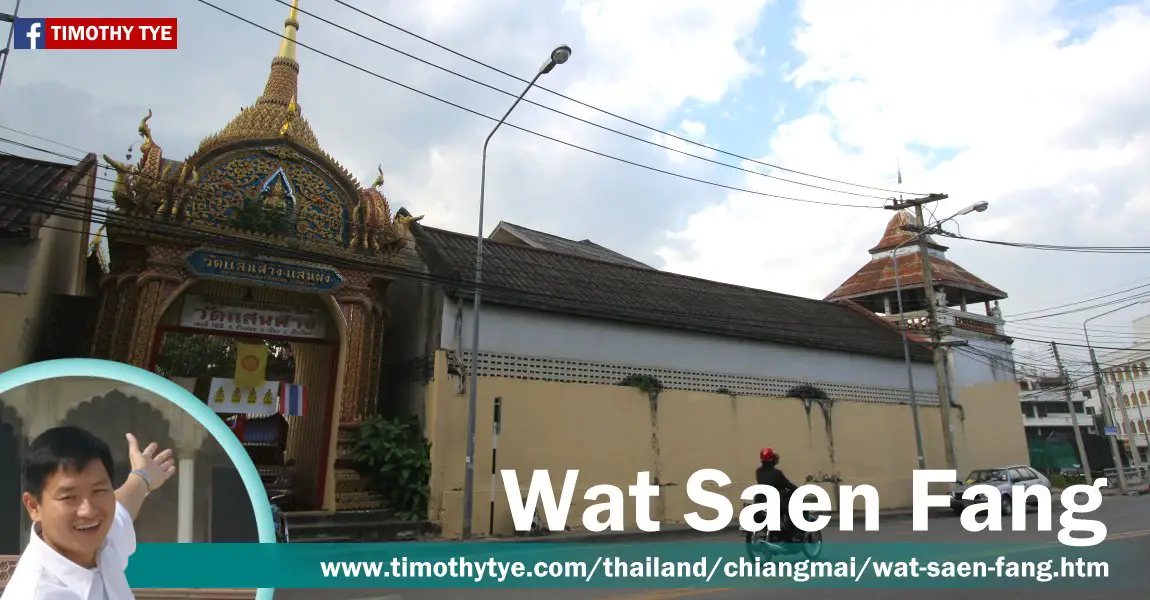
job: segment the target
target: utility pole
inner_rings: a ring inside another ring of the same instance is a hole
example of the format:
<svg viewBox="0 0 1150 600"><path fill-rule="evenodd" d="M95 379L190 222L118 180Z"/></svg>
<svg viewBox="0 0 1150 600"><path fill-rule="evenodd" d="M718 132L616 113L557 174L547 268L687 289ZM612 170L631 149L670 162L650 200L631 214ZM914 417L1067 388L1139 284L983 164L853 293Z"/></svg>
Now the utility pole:
<svg viewBox="0 0 1150 600"><path fill-rule="evenodd" d="M1070 379L1066 370L1061 360L1056 342L1051 341L1051 344L1058 369L1062 378L1064 391L1067 405L1070 412L1073 429L1082 467L1084 472L1087 485L1093 486L1093 479L1088 457L1085 448L1084 443L1070 389Z"/></svg>
<svg viewBox="0 0 1150 600"><path fill-rule="evenodd" d="M915 210L916 224L920 232L918 242L923 271L923 284L928 313L929 331L932 343L932 355L935 368L946 463L946 469L957 469L950 412L951 404L945 358L945 350L941 343L941 334L933 286L931 262L923 209L923 204L937 202L949 197L945 194L931 194L922 198L894 202L885 208L893 210L902 210L912 206Z"/></svg>
<svg viewBox="0 0 1150 600"><path fill-rule="evenodd" d="M1126 439L1128 444L1132 462L1136 469L1140 477L1142 473L1142 464L1135 437L1136 433L1136 427L1132 430L1128 430ZM1117 391L1115 401L1120 405L1124 428L1133 424L1129 417L1127 409L1127 402L1122 397L1123 392L1121 380L1116 381Z"/></svg>
<svg viewBox="0 0 1150 600"><path fill-rule="evenodd" d="M1102 408L1106 426L1114 427L1116 424L1110 409L1100 369L1094 349L1088 344L1088 348L1093 369L1097 388L1099 392L1099 400ZM1127 482L1123 463L1117 441L1117 436L1107 435L1116 467L1120 493L1124 495L1128 492Z"/></svg>
<svg viewBox="0 0 1150 600"><path fill-rule="evenodd" d="M11 23L9 30L6 44L0 51L0 75L0 83L2 83L12 44L12 40L14 33L14 20L18 17L20 5L20 0L16 0L14 9L12 14L0 13L0 21Z"/></svg>

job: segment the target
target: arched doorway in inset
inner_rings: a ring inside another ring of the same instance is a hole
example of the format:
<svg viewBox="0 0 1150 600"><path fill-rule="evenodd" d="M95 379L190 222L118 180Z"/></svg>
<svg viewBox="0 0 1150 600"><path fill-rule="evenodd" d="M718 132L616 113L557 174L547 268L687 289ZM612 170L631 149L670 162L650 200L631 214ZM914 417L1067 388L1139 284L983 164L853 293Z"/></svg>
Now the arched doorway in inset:
<svg viewBox="0 0 1150 600"><path fill-rule="evenodd" d="M21 551L21 542L24 526L24 510L21 499L23 486L21 468L21 461L27 446L23 435L24 423L16 409L7 405L0 398L0 555L18 555Z"/></svg>
<svg viewBox="0 0 1150 600"><path fill-rule="evenodd" d="M150 403L115 389L83 402L68 412L60 425L69 425L84 428L109 444L114 464L113 485L118 487L124 483L131 470L126 433L132 433L143 447L154 442L162 449L178 450L171 436L170 425L162 412ZM174 480L152 493L136 520L138 542L175 542L177 538L178 504L178 490Z"/></svg>
<svg viewBox="0 0 1150 600"><path fill-rule="evenodd" d="M267 488L284 497L280 504L285 511L322 509L324 498L340 351L341 324L332 313L330 296L278 288L212 280L197 280L188 285L165 309L158 326L150 369L190 390L224 420L245 446ZM267 358L264 389L239 391L234 382L239 345L263 346ZM306 396L306 402L273 401L281 394L280 384L295 384Z"/></svg>

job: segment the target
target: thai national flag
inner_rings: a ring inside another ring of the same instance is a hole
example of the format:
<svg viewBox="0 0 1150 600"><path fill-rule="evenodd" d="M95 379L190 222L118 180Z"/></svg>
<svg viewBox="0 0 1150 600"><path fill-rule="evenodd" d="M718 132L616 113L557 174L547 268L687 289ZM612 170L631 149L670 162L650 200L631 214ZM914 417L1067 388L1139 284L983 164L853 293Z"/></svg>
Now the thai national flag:
<svg viewBox="0 0 1150 600"><path fill-rule="evenodd" d="M285 416L302 416L305 410L307 397L306 386L299 384L282 383L280 393L280 413Z"/></svg>

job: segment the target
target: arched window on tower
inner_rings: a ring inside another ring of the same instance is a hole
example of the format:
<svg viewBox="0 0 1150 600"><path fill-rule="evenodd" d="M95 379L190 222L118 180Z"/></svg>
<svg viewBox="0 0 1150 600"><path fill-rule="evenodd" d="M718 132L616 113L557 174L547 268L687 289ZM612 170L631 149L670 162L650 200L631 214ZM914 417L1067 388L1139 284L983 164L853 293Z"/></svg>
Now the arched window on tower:
<svg viewBox="0 0 1150 600"><path fill-rule="evenodd" d="M1146 405L1147 403L1147 397L1145 391L1139 391L1138 395L1139 397L1139 404Z"/></svg>
<svg viewBox="0 0 1150 600"><path fill-rule="evenodd" d="M1146 433L1146 429L1145 424L1144 422L1139 422L1138 425L1138 431L1141 435Z"/></svg>

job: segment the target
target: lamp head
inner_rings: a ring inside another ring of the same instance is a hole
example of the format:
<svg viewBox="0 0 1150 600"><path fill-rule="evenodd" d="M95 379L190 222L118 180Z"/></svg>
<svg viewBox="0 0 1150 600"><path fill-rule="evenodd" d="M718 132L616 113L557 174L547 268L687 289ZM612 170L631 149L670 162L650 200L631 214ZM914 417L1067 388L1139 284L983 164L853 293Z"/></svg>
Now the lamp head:
<svg viewBox="0 0 1150 600"><path fill-rule="evenodd" d="M974 212L983 212L987 210L988 206L988 201L980 201L965 208L960 211L953 216L955 217L962 216Z"/></svg>
<svg viewBox="0 0 1150 600"><path fill-rule="evenodd" d="M540 70L540 74L546 74L552 71L556 65L563 64L570 58L572 51L570 47L566 45L560 45L553 50L548 60Z"/></svg>
<svg viewBox="0 0 1150 600"><path fill-rule="evenodd" d="M572 51L570 47L566 45L560 45L551 52L551 60L556 64L564 64L570 58Z"/></svg>

